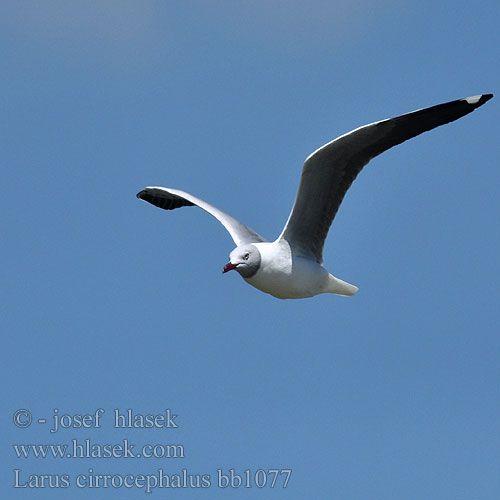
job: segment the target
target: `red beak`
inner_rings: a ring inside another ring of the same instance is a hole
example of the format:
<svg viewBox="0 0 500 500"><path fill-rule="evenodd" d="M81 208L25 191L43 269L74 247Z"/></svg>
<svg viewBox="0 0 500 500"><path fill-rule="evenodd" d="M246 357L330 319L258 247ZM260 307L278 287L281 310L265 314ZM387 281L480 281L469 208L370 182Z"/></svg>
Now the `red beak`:
<svg viewBox="0 0 500 500"><path fill-rule="evenodd" d="M237 268L237 264L234 264L230 262L224 266L222 272L225 273L229 271L233 270Z"/></svg>

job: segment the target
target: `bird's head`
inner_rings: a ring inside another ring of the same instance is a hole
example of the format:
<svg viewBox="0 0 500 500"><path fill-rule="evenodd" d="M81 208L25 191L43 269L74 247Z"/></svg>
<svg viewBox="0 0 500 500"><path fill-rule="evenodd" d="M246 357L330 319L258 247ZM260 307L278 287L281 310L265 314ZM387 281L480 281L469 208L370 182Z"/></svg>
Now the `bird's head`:
<svg viewBox="0 0 500 500"><path fill-rule="evenodd" d="M261 263L261 256L257 247L252 244L248 244L237 247L230 253L230 262L223 267L223 274L234 269L244 278L251 278L258 270Z"/></svg>

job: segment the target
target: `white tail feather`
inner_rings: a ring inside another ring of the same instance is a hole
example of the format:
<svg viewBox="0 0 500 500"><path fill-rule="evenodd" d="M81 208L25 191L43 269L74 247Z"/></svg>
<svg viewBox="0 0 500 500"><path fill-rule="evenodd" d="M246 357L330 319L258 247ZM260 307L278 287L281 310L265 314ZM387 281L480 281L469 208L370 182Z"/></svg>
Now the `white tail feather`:
<svg viewBox="0 0 500 500"><path fill-rule="evenodd" d="M340 295L347 296L352 296L358 291L358 287L355 286L337 278L330 274L329 279L330 277L328 292Z"/></svg>

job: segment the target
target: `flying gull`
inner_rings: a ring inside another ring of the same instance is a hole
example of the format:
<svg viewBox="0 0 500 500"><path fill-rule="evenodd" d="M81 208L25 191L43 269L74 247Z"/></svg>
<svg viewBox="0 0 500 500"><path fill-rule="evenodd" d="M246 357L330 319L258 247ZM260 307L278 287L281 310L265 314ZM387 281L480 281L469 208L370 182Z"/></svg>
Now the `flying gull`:
<svg viewBox="0 0 500 500"><path fill-rule="evenodd" d="M253 230L228 214L190 194L176 189L161 187L147 187L138 193L137 197L165 210L172 210L180 207L197 205L219 220L229 233L237 246L230 254L230 262L224 266L223 273L235 269L246 282L258 289L281 299L310 297L323 293L330 293L348 296L354 295L359 288L333 276L323 266L323 247L329 229L347 190L364 166L373 158L385 151L417 135L465 116L492 98L493 94L482 94L441 104L363 126L337 138L314 151L305 161L296 200L283 231L274 242L269 242Z"/></svg>

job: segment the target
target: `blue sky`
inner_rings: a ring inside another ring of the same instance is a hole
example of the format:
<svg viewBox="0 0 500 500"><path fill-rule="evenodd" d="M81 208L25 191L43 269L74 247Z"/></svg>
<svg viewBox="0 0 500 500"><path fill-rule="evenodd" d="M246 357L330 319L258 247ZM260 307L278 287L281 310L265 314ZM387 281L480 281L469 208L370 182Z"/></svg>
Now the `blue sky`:
<svg viewBox="0 0 500 500"><path fill-rule="evenodd" d="M299 301L281 301L247 286L236 273L220 274L234 244L221 225L197 208L165 213L134 198L146 184L184 189L231 213L269 239L279 235L294 200L303 160L318 146L355 127L420 108L480 93L498 93L500 44L497 2L393 2L262 1L174 2L145 1L61 2L2 2L0 9L0 92L3 180L1 261L2 265L3 380L2 487L7 498L151 498L416 499L494 500L500 492L499 243L499 96L471 115L412 140L372 161L352 186L334 222L324 251L325 265L333 274L361 287L356 297L320 296ZM181 444L185 458L19 458L12 444L70 444L73 439L101 444ZM212 477L210 488L156 489L149 495L141 488L77 488L78 475L94 474L128 475L187 472ZM217 488L217 470L238 472L288 468L293 470L287 488ZM176 413L178 428L114 429L113 409L130 409L138 415ZM55 408L60 415L93 415L102 407L101 427L49 431ZM31 474L68 475L70 488L14 488L14 468L24 484ZM19 409L32 413L32 426L17 429L12 417Z"/></svg>

